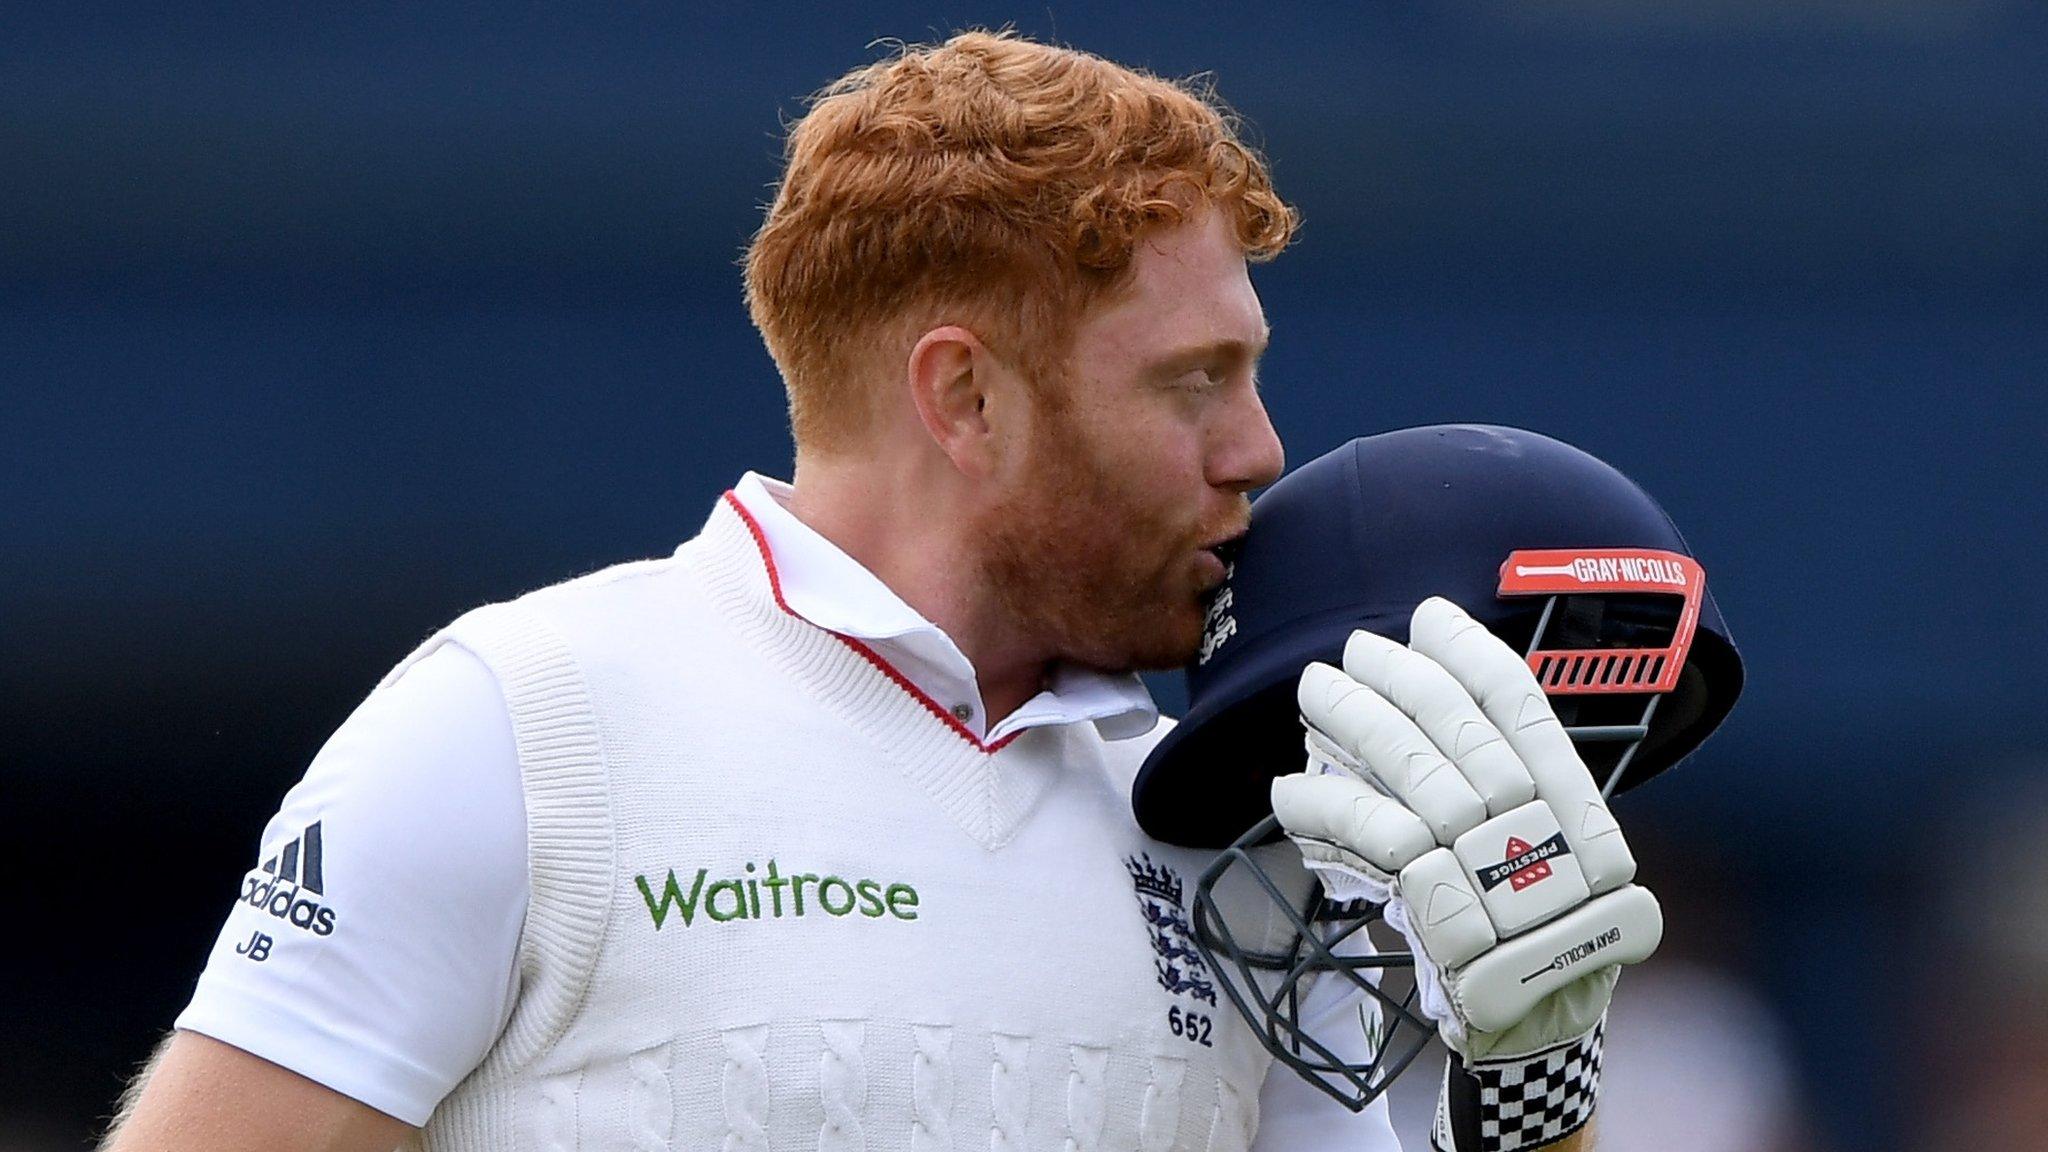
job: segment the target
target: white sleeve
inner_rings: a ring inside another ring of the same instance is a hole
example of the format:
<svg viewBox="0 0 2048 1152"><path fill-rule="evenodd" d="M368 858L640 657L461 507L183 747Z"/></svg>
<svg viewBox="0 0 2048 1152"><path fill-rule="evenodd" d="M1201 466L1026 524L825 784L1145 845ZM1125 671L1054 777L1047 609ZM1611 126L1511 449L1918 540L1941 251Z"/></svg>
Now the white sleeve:
<svg viewBox="0 0 2048 1152"><path fill-rule="evenodd" d="M1361 1113L1354 1113L1277 1061L1271 1066L1261 1090L1258 1128L1249 1152L1401 1152L1384 1094ZM1345 980L1323 975L1303 996L1300 1019L1303 1029L1346 1061L1361 1063L1371 1058L1372 1050L1359 1011L1371 1011L1371 996Z"/></svg>
<svg viewBox="0 0 2048 1152"><path fill-rule="evenodd" d="M494 676L473 654L449 642L414 663L399 678L373 692L330 738L265 830L257 856L177 1028L199 1032L272 1061L407 1123L423 1125L441 1099L480 1062L508 1020L517 988L517 948L528 899L525 819L518 761L506 707Z"/></svg>

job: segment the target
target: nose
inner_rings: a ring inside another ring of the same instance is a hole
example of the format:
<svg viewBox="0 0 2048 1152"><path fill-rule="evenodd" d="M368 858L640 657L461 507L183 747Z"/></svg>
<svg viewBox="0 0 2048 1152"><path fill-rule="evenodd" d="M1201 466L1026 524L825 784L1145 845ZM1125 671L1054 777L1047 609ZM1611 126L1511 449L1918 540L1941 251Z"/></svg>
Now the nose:
<svg viewBox="0 0 2048 1152"><path fill-rule="evenodd" d="M1242 401L1219 412L1220 422L1210 459L1210 481L1215 487L1242 492L1265 486L1278 479L1284 468L1284 449L1263 403L1255 389L1246 387Z"/></svg>

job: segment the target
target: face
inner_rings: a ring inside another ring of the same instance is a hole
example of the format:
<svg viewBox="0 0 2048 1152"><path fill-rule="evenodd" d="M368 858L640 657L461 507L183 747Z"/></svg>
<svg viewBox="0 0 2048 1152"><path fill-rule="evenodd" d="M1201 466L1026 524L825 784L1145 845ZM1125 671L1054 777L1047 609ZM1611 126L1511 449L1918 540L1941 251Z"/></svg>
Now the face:
<svg viewBox="0 0 2048 1152"><path fill-rule="evenodd" d="M1000 499L980 520L988 581L1011 617L1033 629L1064 659L1111 670L1177 667L1196 653L1205 621L1204 595L1222 582L1226 570L1215 549L1242 534L1249 521L1249 491L1278 479L1283 463L1281 447L1256 390L1256 369L1268 330L1241 251L1220 214L1210 213L1151 237L1138 249L1128 286L1090 311L1075 330L1065 381L1050 385L1058 400L1040 406Z"/></svg>

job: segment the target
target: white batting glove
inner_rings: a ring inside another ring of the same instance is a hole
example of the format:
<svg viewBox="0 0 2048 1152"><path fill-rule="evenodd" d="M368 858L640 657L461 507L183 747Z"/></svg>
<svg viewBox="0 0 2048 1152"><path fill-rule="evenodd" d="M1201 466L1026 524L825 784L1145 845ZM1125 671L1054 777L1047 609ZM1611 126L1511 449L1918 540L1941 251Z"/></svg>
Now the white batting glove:
<svg viewBox="0 0 2048 1152"><path fill-rule="evenodd" d="M1415 609L1407 648L1361 630L1346 645L1343 670L1314 663L1301 676L1298 693L1309 749L1309 771L1273 781L1274 813L1332 899L1378 902L1415 954L1421 1006L1455 1055L1438 1118L1438 1148L1507 1150L1547 1143L1585 1123L1597 1091L1599 1032L1620 966L1648 958L1661 938L1661 912L1649 891L1631 883L1636 866L1615 820L1523 658L1449 601L1433 597Z"/></svg>

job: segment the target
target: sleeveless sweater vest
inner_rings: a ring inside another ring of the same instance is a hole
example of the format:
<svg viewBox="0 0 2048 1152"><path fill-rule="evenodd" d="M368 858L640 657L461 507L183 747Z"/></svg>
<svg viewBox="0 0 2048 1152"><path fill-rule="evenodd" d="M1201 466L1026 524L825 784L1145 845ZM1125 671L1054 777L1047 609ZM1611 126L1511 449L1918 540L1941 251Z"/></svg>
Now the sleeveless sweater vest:
<svg viewBox="0 0 2048 1152"><path fill-rule="evenodd" d="M520 993L508 1025L484 1061L441 1105L413 1145L434 1152L594 1149L841 1150L1037 1149L1241 1152L1249 1144L1269 1059L1231 1010L1189 942L1188 907L1205 856L1149 842L1131 819L1127 785L1154 738L1105 743L1090 724L1034 728L990 747L976 746L862 648L783 610L766 547L723 501L700 534L668 559L623 565L467 614L420 649L458 642L487 662L503 688L519 752L527 816L531 897L518 954ZM1277 933L1279 916L1250 913Z"/></svg>

